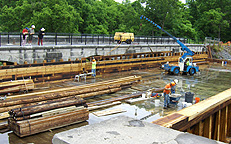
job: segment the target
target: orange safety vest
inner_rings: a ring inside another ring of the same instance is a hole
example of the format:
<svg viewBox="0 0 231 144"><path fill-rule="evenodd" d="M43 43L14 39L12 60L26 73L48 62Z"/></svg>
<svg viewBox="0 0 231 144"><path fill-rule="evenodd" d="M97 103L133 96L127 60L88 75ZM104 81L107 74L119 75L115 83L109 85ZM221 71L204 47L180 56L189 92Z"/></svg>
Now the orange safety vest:
<svg viewBox="0 0 231 144"><path fill-rule="evenodd" d="M170 88L171 90L171 86L172 87L170 83L166 85L163 92L164 93L168 94L172 91L170 90L166 90Z"/></svg>

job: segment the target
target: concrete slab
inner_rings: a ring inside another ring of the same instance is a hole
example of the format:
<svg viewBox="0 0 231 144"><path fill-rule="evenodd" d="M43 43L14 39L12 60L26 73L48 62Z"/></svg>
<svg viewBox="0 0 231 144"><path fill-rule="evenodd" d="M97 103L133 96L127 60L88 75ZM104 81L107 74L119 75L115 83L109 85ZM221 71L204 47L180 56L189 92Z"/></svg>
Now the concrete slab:
<svg viewBox="0 0 231 144"><path fill-rule="evenodd" d="M81 144L121 144L163 144L161 143L170 144L186 144L184 143L191 144L211 144L222 143L202 137L186 133L181 132L150 123L134 119L129 117L123 116L118 116L102 122L74 129L56 134L54 136L52 140L52 144L72 144L76 143Z"/></svg>

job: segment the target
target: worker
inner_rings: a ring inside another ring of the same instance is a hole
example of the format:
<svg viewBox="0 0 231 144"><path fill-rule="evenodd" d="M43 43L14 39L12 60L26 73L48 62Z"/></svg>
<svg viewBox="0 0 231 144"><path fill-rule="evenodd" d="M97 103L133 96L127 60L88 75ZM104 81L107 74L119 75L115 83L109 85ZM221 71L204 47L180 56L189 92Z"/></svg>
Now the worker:
<svg viewBox="0 0 231 144"><path fill-rule="evenodd" d="M187 66L189 66L189 60L187 60L186 65Z"/></svg>
<svg viewBox="0 0 231 144"><path fill-rule="evenodd" d="M92 73L93 73L92 75L95 79L96 73L96 62L95 58L93 58L92 63Z"/></svg>
<svg viewBox="0 0 231 144"><path fill-rule="evenodd" d="M176 86L177 85L171 87L171 94L174 94L175 92ZM178 83L178 79L175 79L171 82L174 82L176 85Z"/></svg>
<svg viewBox="0 0 231 144"><path fill-rule="evenodd" d="M177 104L180 98L181 97L175 98L170 96L170 103L175 104ZM176 85L174 86L172 86L171 89L171 94L175 94L176 89ZM178 79L173 80L174 83L177 84L178 83Z"/></svg>
<svg viewBox="0 0 231 144"><path fill-rule="evenodd" d="M170 104L170 100L169 95L171 91L171 88L176 85L175 81L168 83L165 87L163 92L164 96L164 109L166 109L170 107L169 104Z"/></svg>

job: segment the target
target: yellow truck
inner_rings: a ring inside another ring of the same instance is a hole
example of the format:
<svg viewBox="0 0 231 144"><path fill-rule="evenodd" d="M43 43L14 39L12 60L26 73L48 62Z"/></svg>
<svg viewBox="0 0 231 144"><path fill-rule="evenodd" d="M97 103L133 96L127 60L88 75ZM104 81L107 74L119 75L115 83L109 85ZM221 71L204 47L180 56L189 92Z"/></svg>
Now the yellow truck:
<svg viewBox="0 0 231 144"><path fill-rule="evenodd" d="M115 41L119 44L122 42L126 42L127 44L131 44L132 41L133 43L134 39L134 33L128 33L120 32L116 32L114 38Z"/></svg>

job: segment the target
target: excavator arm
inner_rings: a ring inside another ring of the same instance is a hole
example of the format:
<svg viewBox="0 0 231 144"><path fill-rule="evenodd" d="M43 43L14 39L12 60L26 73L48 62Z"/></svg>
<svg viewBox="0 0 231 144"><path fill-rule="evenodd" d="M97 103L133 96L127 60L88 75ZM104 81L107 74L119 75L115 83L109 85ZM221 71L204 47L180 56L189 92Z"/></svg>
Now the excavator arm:
<svg viewBox="0 0 231 144"><path fill-rule="evenodd" d="M176 39L177 38L173 36L162 28L157 24L156 23L152 21L148 18L142 15L140 18L140 19L144 19L148 21L164 32L170 36L172 38L181 46L181 50L184 51L188 52L183 54L185 55L182 56L182 59L184 59L188 56L193 56L194 54L195 53L191 51L188 47L183 44L180 40Z"/></svg>

